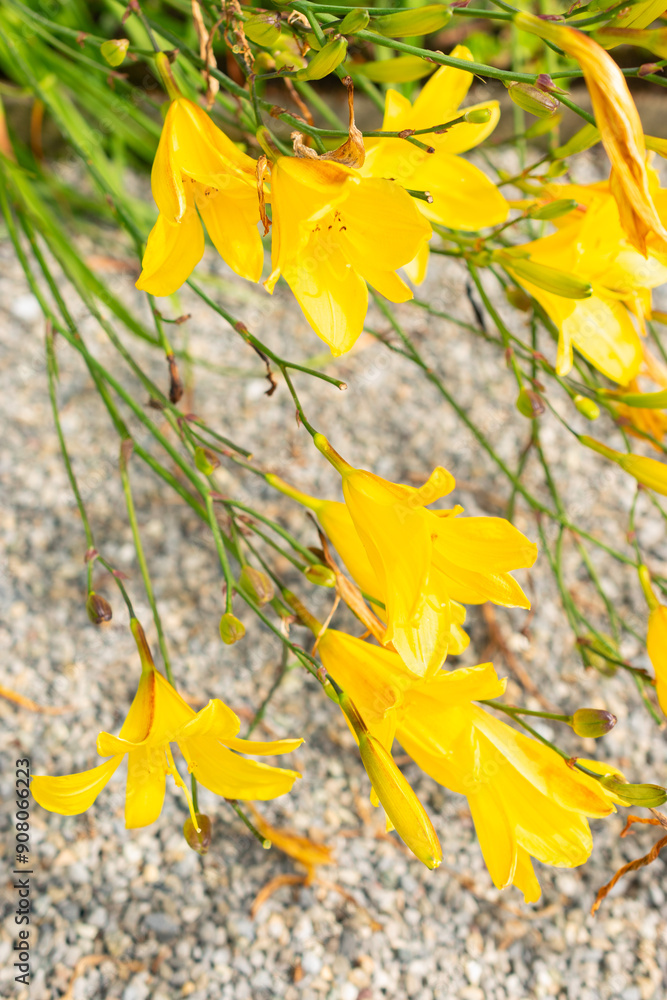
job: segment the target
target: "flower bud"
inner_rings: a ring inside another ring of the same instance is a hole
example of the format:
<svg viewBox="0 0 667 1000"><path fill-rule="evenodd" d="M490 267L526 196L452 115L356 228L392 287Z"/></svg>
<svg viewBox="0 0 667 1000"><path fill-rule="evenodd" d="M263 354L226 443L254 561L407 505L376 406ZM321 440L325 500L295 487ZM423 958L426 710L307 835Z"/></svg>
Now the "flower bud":
<svg viewBox="0 0 667 1000"><path fill-rule="evenodd" d="M266 573L249 565L243 567L239 579L239 585L248 592L251 597L257 604L261 606L269 602L273 599L275 593L273 584Z"/></svg>
<svg viewBox="0 0 667 1000"><path fill-rule="evenodd" d="M344 691L340 693L339 702L355 733L359 746L361 759L376 794L396 832L416 857L430 869L438 867L442 860L442 850L436 833L424 808L387 749L371 734L352 701Z"/></svg>
<svg viewBox="0 0 667 1000"><path fill-rule="evenodd" d="M341 23L338 27L339 32L345 35L354 34L359 31L364 29L368 26L370 18L367 10L353 9L346 15Z"/></svg>
<svg viewBox="0 0 667 1000"><path fill-rule="evenodd" d="M281 38L281 31L279 23L279 18L274 14L264 14L260 15L254 15L250 17L245 21L243 26L246 37L252 41L267 48L273 47Z"/></svg>
<svg viewBox="0 0 667 1000"><path fill-rule="evenodd" d="M311 583L329 588L335 587L336 581L336 576L332 569L324 565L318 564L308 566L303 572L305 576Z"/></svg>
<svg viewBox="0 0 667 1000"><path fill-rule="evenodd" d="M410 82L420 79L434 71L435 67L433 63L429 63L419 56L408 55L395 58L360 63L355 65L355 72L361 74L371 81L380 83L403 82Z"/></svg>
<svg viewBox="0 0 667 1000"><path fill-rule="evenodd" d="M243 638L246 630L242 622L231 613L227 611L221 618L219 626L220 635L223 642L228 645L231 645Z"/></svg>
<svg viewBox="0 0 667 1000"><path fill-rule="evenodd" d="M315 55L308 65L296 73L296 79L309 81L322 79L334 71L344 60L347 54L347 40L340 35L324 45Z"/></svg>
<svg viewBox="0 0 667 1000"><path fill-rule="evenodd" d="M505 295L508 302L515 308L523 312L530 312L532 309L532 300L524 290L516 286L505 288Z"/></svg>
<svg viewBox="0 0 667 1000"><path fill-rule="evenodd" d="M213 473L220 463L216 456L208 449L197 446L194 453L194 460L196 468L202 473L207 476Z"/></svg>
<svg viewBox="0 0 667 1000"><path fill-rule="evenodd" d="M111 66L114 67L121 65L124 60L130 43L128 38L108 40L100 44L100 52L105 61Z"/></svg>
<svg viewBox="0 0 667 1000"><path fill-rule="evenodd" d="M555 159L549 166L546 172L546 176L549 178L557 178L562 176L568 171L569 167L568 163L561 159Z"/></svg>
<svg viewBox="0 0 667 1000"><path fill-rule="evenodd" d="M573 199L559 199L544 205L536 209L530 211L529 216L533 219L543 221L558 219L576 209L578 205L577 201Z"/></svg>
<svg viewBox="0 0 667 1000"><path fill-rule="evenodd" d="M667 158L667 139L645 135L645 143L648 150L655 152L663 158Z"/></svg>
<svg viewBox="0 0 667 1000"><path fill-rule="evenodd" d="M463 116L465 122L473 124L484 124L490 121L491 117L491 110L488 108L480 108L476 109L471 109L470 111L466 111Z"/></svg>
<svg viewBox="0 0 667 1000"><path fill-rule="evenodd" d="M559 106L559 101L539 88L529 84L513 82L507 87L510 98L517 106L539 118L547 118L552 116L557 110Z"/></svg>
<svg viewBox="0 0 667 1000"><path fill-rule="evenodd" d="M566 159L573 155L587 150L601 141L601 137L599 129L595 126L591 124L585 124L565 145L555 148L554 155L560 159Z"/></svg>
<svg viewBox="0 0 667 1000"><path fill-rule="evenodd" d="M86 611L91 622L95 625L102 625L112 620L112 608L109 602L103 597L92 590L88 596L86 603Z"/></svg>
<svg viewBox="0 0 667 1000"><path fill-rule="evenodd" d="M190 817L185 822L183 828L184 836L189 847L201 855L207 854L211 843L212 835L212 826L210 818L206 814L196 813L197 824L201 828L198 833Z"/></svg>
<svg viewBox="0 0 667 1000"><path fill-rule="evenodd" d="M625 471L646 487L667 496L667 464L649 457L633 454L622 453L608 447L601 442L584 435L579 438L581 443L616 463Z"/></svg>
<svg viewBox="0 0 667 1000"><path fill-rule="evenodd" d="M534 391L522 388L519 393L515 404L518 411L524 416L531 419L536 418L545 412L545 407L539 395Z"/></svg>
<svg viewBox="0 0 667 1000"><path fill-rule="evenodd" d="M592 667L605 676L613 676L618 670L617 664L607 658L606 654L615 658L620 658L620 654L612 637L602 634L603 641L598 640L592 633L577 639L583 661L587 667Z"/></svg>
<svg viewBox="0 0 667 1000"><path fill-rule="evenodd" d="M398 38L402 37L427 35L440 30L449 22L452 16L452 11L448 6L437 4L388 14L375 16L372 21L372 29L378 33L388 37Z"/></svg>
<svg viewBox="0 0 667 1000"><path fill-rule="evenodd" d="M571 718L570 724L575 733L581 737L598 738L607 734L616 724L618 718L608 711L589 708L582 708L577 710Z"/></svg>
<svg viewBox="0 0 667 1000"><path fill-rule="evenodd" d="M667 800L667 791L661 786L654 784L633 784L621 782L609 774L599 779L601 784L625 805L631 805L652 808L660 807Z"/></svg>
<svg viewBox="0 0 667 1000"><path fill-rule="evenodd" d="M518 277L547 291L565 298L580 299L589 298L592 294L592 285L568 273L546 265L536 263L528 258L519 256L507 251L494 251L494 258Z"/></svg>
<svg viewBox="0 0 667 1000"><path fill-rule="evenodd" d="M573 397L573 402L578 411L589 420L592 421L596 420L600 415L600 411L599 407L595 401L583 395L578 394Z"/></svg>

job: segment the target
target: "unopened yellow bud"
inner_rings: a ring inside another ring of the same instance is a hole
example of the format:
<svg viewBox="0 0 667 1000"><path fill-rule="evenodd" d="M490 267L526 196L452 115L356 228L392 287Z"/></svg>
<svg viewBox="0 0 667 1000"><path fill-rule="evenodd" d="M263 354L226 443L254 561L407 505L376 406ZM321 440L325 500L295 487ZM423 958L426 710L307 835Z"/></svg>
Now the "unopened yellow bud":
<svg viewBox="0 0 667 1000"><path fill-rule="evenodd" d="M233 644L243 638L246 630L242 622L231 613L227 612L221 618L219 628L220 635L223 642L228 645Z"/></svg>
<svg viewBox="0 0 667 1000"><path fill-rule="evenodd" d="M340 35L323 46L315 55L308 65L296 73L297 80L319 80L333 72L346 58L348 41Z"/></svg>
<svg viewBox="0 0 667 1000"><path fill-rule="evenodd" d="M340 33L346 35L354 34L359 31L364 29L368 26L370 18L368 11L360 9L353 9L345 16L339 27Z"/></svg>
<svg viewBox="0 0 667 1000"><path fill-rule="evenodd" d="M112 608L109 602L103 597L92 590L88 596L86 603L86 611L91 622L96 625L102 625L107 623L112 620Z"/></svg>
<svg viewBox="0 0 667 1000"><path fill-rule="evenodd" d="M618 393L614 392L612 396L614 402L620 402L626 404L627 406L648 409L663 409L667 408L667 390L663 390L658 392L646 393Z"/></svg>
<svg viewBox="0 0 667 1000"><path fill-rule="evenodd" d="M574 404L578 411L589 420L592 421L596 420L600 415L600 411L599 407L595 401L583 395L578 394L573 397Z"/></svg>
<svg viewBox="0 0 667 1000"><path fill-rule="evenodd" d="M587 436L581 436L579 440L586 446L594 450L613 461L644 486L663 495L667 495L667 464L651 458L639 455L618 452Z"/></svg>
<svg viewBox="0 0 667 1000"><path fill-rule="evenodd" d="M560 218L576 209L578 204L574 199L559 199L539 207L530 211L530 218L543 221L548 221Z"/></svg>
<svg viewBox="0 0 667 1000"><path fill-rule="evenodd" d="M211 843L212 835L212 826L210 818L206 814L196 813L197 824L199 827L199 833L190 817L185 821L183 829L184 836L189 847L201 855L205 855L208 851Z"/></svg>
<svg viewBox="0 0 667 1000"><path fill-rule="evenodd" d="M194 456L194 460L196 468L205 475L211 475L220 464L216 456L208 449L199 446L195 448Z"/></svg>
<svg viewBox="0 0 667 1000"><path fill-rule="evenodd" d="M239 577L239 586L247 591L255 602L261 606L271 601L274 596L274 587L272 582L266 573L246 564L243 568Z"/></svg>
<svg viewBox="0 0 667 1000"><path fill-rule="evenodd" d="M438 867L442 860L442 850L436 833L424 808L389 752L369 731L349 697L343 692L339 697L339 702L352 726L358 741L361 759L376 794L396 832L416 857L430 869Z"/></svg>
<svg viewBox="0 0 667 1000"><path fill-rule="evenodd" d="M257 44L270 48L276 44L281 38L280 20L275 14L262 14L249 17L244 23L244 30L246 37Z"/></svg>
<svg viewBox="0 0 667 1000"><path fill-rule="evenodd" d="M336 581L336 576L332 569L324 565L318 564L307 566L304 571L304 575L311 583L329 588L335 587Z"/></svg>
<svg viewBox="0 0 667 1000"><path fill-rule="evenodd" d="M660 807L667 799L667 789L655 784L633 784L621 782L611 776L604 776L599 779L601 784L625 804L653 808Z"/></svg>
<svg viewBox="0 0 667 1000"><path fill-rule="evenodd" d="M607 734L616 724L618 718L608 711L590 708L583 708L577 710L571 718L570 726L578 736L586 738L598 738Z"/></svg>
<svg viewBox="0 0 667 1000"><path fill-rule="evenodd" d="M418 56L408 55L395 58L366 62L355 65L355 72L361 74L373 82L385 83L398 82L411 82L422 78L435 70L435 65Z"/></svg>
<svg viewBox="0 0 667 1000"><path fill-rule="evenodd" d="M568 273L546 265L536 263L528 258L518 256L507 251L494 251L494 258L500 262L518 277L547 291L565 298L580 299L589 298L592 294L592 288L591 284Z"/></svg>
<svg viewBox="0 0 667 1000"><path fill-rule="evenodd" d="M667 159L667 139L645 135L644 139L645 139L646 148L656 153L662 157Z"/></svg>
<svg viewBox="0 0 667 1000"><path fill-rule="evenodd" d="M448 6L437 4L389 14L374 16L371 27L374 31L385 36L398 38L402 37L427 35L440 30L449 22L452 16L452 11Z"/></svg>
<svg viewBox="0 0 667 1000"><path fill-rule="evenodd" d="M103 42L100 46L100 52L105 61L111 66L114 67L121 65L124 60L130 44L128 39L125 38L121 39L114 39Z"/></svg>
<svg viewBox="0 0 667 1000"><path fill-rule="evenodd" d="M559 102L556 98L537 87L526 83L512 82L507 87L510 98L517 106L539 118L549 118L559 109Z"/></svg>

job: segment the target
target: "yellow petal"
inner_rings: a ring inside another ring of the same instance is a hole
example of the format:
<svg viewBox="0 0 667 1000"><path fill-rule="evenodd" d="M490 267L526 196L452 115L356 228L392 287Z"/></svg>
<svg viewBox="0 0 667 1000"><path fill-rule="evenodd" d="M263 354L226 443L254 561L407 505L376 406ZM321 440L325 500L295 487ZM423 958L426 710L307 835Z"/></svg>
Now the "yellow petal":
<svg viewBox="0 0 667 1000"><path fill-rule="evenodd" d="M237 715L223 702L219 699L212 699L178 731L177 738L205 735L215 740L226 740L235 737L240 729L240 721Z"/></svg>
<svg viewBox="0 0 667 1000"><path fill-rule="evenodd" d="M405 123L412 110L412 105L409 99L397 91L392 88L388 88L385 98L385 105L384 116L381 131L401 131L406 127ZM372 140L373 144L380 140Z"/></svg>
<svg viewBox="0 0 667 1000"><path fill-rule="evenodd" d="M405 272L412 283L417 286L421 285L426 277L429 258L429 247L428 243L424 243L414 259L404 266Z"/></svg>
<svg viewBox="0 0 667 1000"><path fill-rule="evenodd" d="M420 128L446 120L447 116L446 112L457 110L465 98L473 81L473 74L457 68L443 66L438 69L423 87L415 102L413 109L414 121L421 123L410 127ZM474 58L472 52L464 45L457 45L450 54L451 57L472 62Z"/></svg>
<svg viewBox="0 0 667 1000"><path fill-rule="evenodd" d="M99 793L106 785L124 758L120 755L90 770L75 774L62 776L49 776L35 775L32 779L30 788L32 796L39 805L50 811L65 815L75 815L83 812L91 806Z"/></svg>
<svg viewBox="0 0 667 1000"><path fill-rule="evenodd" d="M299 256L283 268L283 274L313 330L328 344L333 355L337 357L351 349L362 331L368 305L368 293L366 283L349 264L338 243L321 240L314 235Z"/></svg>
<svg viewBox="0 0 667 1000"><path fill-rule="evenodd" d="M443 135L427 134L423 140L436 148L436 156L443 153L458 154L466 152L482 143L494 130L499 122L500 114L500 108L497 101L484 101L459 110L453 117L458 117L465 111L489 110L490 114L489 121L479 124L464 122L453 127Z"/></svg>
<svg viewBox="0 0 667 1000"><path fill-rule="evenodd" d="M229 798L267 800L289 792L295 780L301 776L298 772L270 766L259 762L251 761L239 756L219 743L204 737L195 737L178 742L188 762L189 769L199 782L215 794Z"/></svg>
<svg viewBox="0 0 667 1000"><path fill-rule="evenodd" d="M180 169L205 182L212 175L233 171L254 177L255 161L242 152L215 124L204 110L185 98L173 102L170 108L171 126L176 137L175 161Z"/></svg>
<svg viewBox="0 0 667 1000"><path fill-rule="evenodd" d="M501 890L511 884L514 878L517 862L517 846L515 833L509 822L502 802L491 779L481 786L480 790L468 796L468 802L482 853L494 885Z"/></svg>
<svg viewBox="0 0 667 1000"><path fill-rule="evenodd" d="M499 517L455 517L439 519L436 526L437 534L436 549L441 552L447 560L460 566L486 571L502 573L521 567L529 567L534 564L538 553L537 546L507 520Z"/></svg>
<svg viewBox="0 0 667 1000"><path fill-rule="evenodd" d="M246 754L253 755L266 756L279 755L292 752L305 742L302 738L267 741L256 741L238 738L228 738L223 741L228 748Z"/></svg>
<svg viewBox="0 0 667 1000"><path fill-rule="evenodd" d="M525 903L533 903L538 901L541 895L541 888L538 880L535 874L529 853L521 847L517 848L517 862L514 876L513 883L523 894Z"/></svg>
<svg viewBox="0 0 667 1000"><path fill-rule="evenodd" d="M652 611L649 616L647 636L647 651L655 672L656 682L656 690L659 702L663 712L667 715L667 607L661 605Z"/></svg>
<svg viewBox="0 0 667 1000"><path fill-rule="evenodd" d="M261 239L257 226L259 215L257 192L250 189L249 193L232 189L228 186L216 190L210 187L200 188L196 200L202 220L214 245L229 267L242 277L255 282L259 281L262 272L264 253Z"/></svg>
<svg viewBox="0 0 667 1000"><path fill-rule="evenodd" d="M427 218L453 229L474 230L503 223L509 215L509 205L497 187L478 167L464 159L445 152L437 151L430 156L424 153L424 158L415 169L410 180L410 187L429 191L433 198L433 204L419 202L420 209Z"/></svg>
<svg viewBox="0 0 667 1000"><path fill-rule="evenodd" d="M363 270L363 278L378 292L390 301L395 303L408 301L413 298L413 292L405 282L393 271L386 271L373 268L369 264L365 264Z"/></svg>
<svg viewBox="0 0 667 1000"><path fill-rule="evenodd" d="M399 702L403 691L410 682L406 669L397 653L371 644L353 636L328 628L319 641L318 651L326 670L351 698L365 722L373 726L384 719Z"/></svg>
<svg viewBox="0 0 667 1000"><path fill-rule="evenodd" d="M432 236L431 228L421 215L416 202L399 184L389 180L378 178L365 179L358 185L350 185L348 195L342 208L346 227L344 234L346 253L353 267L366 278L365 270L368 266L374 271L394 271L412 259L426 240Z"/></svg>
<svg viewBox="0 0 667 1000"><path fill-rule="evenodd" d="M181 223L169 223L163 214L159 215L156 223L148 237L146 250L142 262L142 271L135 287L157 296L167 296L178 290L190 275L203 256L205 247L204 237L200 221L195 209L193 204L184 211Z"/></svg>
<svg viewBox="0 0 667 1000"><path fill-rule="evenodd" d="M150 747L143 747L132 751L128 755L128 771L125 807L125 824L128 829L147 826L156 821L161 812L165 794L167 766L164 750Z"/></svg>
<svg viewBox="0 0 667 1000"><path fill-rule="evenodd" d="M187 209L187 200L181 173L176 160L177 139L174 132L174 124L177 106L173 102L168 109L151 172L151 186L154 199L160 212L170 224L180 222Z"/></svg>
<svg viewBox="0 0 667 1000"><path fill-rule="evenodd" d="M318 520L351 575L364 593L382 599L377 575L372 567L346 505L335 501L327 501L317 511Z"/></svg>
<svg viewBox="0 0 667 1000"><path fill-rule="evenodd" d="M637 375L643 356L641 340L624 305L617 301L595 294L588 299L576 300L572 311L562 324L564 337L601 372L609 378L624 385Z"/></svg>

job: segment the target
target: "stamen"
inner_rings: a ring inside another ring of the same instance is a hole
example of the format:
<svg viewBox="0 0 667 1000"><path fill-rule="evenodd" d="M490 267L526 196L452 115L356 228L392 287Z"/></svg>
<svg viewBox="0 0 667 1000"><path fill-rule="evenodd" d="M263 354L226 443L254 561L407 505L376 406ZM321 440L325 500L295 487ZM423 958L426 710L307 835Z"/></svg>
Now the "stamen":
<svg viewBox="0 0 667 1000"><path fill-rule="evenodd" d="M190 793L188 789L176 767L170 747L168 743L165 748L165 752L169 766L168 771L172 776L177 787L180 787L183 791L187 801L190 814L193 825L197 833L201 832Z"/></svg>

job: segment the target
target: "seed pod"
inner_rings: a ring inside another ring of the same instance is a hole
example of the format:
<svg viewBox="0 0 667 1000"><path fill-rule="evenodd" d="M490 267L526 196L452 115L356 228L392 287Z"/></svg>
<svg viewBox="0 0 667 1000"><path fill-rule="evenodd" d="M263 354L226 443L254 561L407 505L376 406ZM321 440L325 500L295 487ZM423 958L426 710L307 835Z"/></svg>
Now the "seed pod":
<svg viewBox="0 0 667 1000"><path fill-rule="evenodd" d="M452 11L448 6L437 4L373 17L371 26L374 31L385 36L398 38L402 37L427 35L440 30L449 22L452 16Z"/></svg>
<svg viewBox="0 0 667 1000"><path fill-rule="evenodd" d="M246 564L243 568L239 577L239 585L248 591L254 601L261 606L269 602L273 599L275 593L273 584L266 573Z"/></svg>
<svg viewBox="0 0 667 1000"><path fill-rule="evenodd" d="M667 799L667 789L655 784L632 784L619 781L612 776L605 776L600 779L600 783L625 804L653 808L660 807Z"/></svg>
<svg viewBox="0 0 667 1000"><path fill-rule="evenodd" d="M354 34L359 31L364 29L368 26L370 18L367 10L353 9L346 15L341 23L338 27L341 34L347 35Z"/></svg>
<svg viewBox="0 0 667 1000"><path fill-rule="evenodd" d="M221 617L219 628L221 639L225 644L230 645L242 639L245 634L245 628L242 622L232 614L228 612Z"/></svg>
<svg viewBox="0 0 667 1000"><path fill-rule="evenodd" d="M588 397L578 394L573 399L574 404L578 411L589 420L592 421L596 420L600 415L600 410L598 405L593 400Z"/></svg>
<svg viewBox="0 0 667 1000"><path fill-rule="evenodd" d="M194 460L196 468L202 473L206 475L211 475L220 464L216 456L208 449L197 446L194 453Z"/></svg>
<svg viewBox="0 0 667 1000"><path fill-rule="evenodd" d="M618 718L608 711L589 708L580 708L572 716L570 724L575 733L581 737L598 738L607 734L616 724Z"/></svg>
<svg viewBox="0 0 667 1000"><path fill-rule="evenodd" d="M507 87L510 98L517 106L539 118L549 118L558 110L559 100L535 86L526 83L514 82Z"/></svg>
<svg viewBox="0 0 667 1000"><path fill-rule="evenodd" d="M120 39L107 40L100 45L100 52L105 61L111 66L114 67L121 65L124 60L130 44L129 39L124 38Z"/></svg>
<svg viewBox="0 0 667 1000"><path fill-rule="evenodd" d="M314 564L307 567L304 571L304 575L311 583L329 588L335 587L336 579L335 573L327 566Z"/></svg>
<svg viewBox="0 0 667 1000"><path fill-rule="evenodd" d="M515 308L523 312L530 312L532 309L532 300L523 289L516 287L505 287L505 295L508 302Z"/></svg>
<svg viewBox="0 0 667 1000"><path fill-rule="evenodd" d="M197 824L201 828L198 833L190 817L185 821L183 829L184 836L189 847L201 855L205 855L208 851L211 843L212 835L212 826L210 818L206 814L196 813Z"/></svg>
<svg viewBox="0 0 667 1000"><path fill-rule="evenodd" d="M404 82L412 82L430 74L435 70L435 65L418 56L408 55L390 59L380 60L354 64L355 73L360 74L372 81L381 83Z"/></svg>
<svg viewBox="0 0 667 1000"><path fill-rule="evenodd" d="M572 199L558 199L529 212L530 218L538 220L552 220L557 219L576 209L578 204L576 200Z"/></svg>
<svg viewBox="0 0 667 1000"><path fill-rule="evenodd" d="M545 412L545 407L539 395L534 391L522 388L519 393L515 404L518 411L524 416L531 419L536 418Z"/></svg>
<svg viewBox="0 0 667 1000"><path fill-rule="evenodd" d="M309 81L322 79L334 71L344 60L347 54L347 40L341 36L337 36L320 49L307 66L297 72L296 79Z"/></svg>
<svg viewBox="0 0 667 1000"><path fill-rule="evenodd" d="M112 620L112 608L109 602L103 597L92 590L88 596L86 603L86 611L91 622L95 625L102 625Z"/></svg>
<svg viewBox="0 0 667 1000"><path fill-rule="evenodd" d="M273 47L281 38L281 31L279 21L275 14L264 14L262 15L254 15L250 17L245 21L243 26L246 37L252 41L267 48Z"/></svg>

